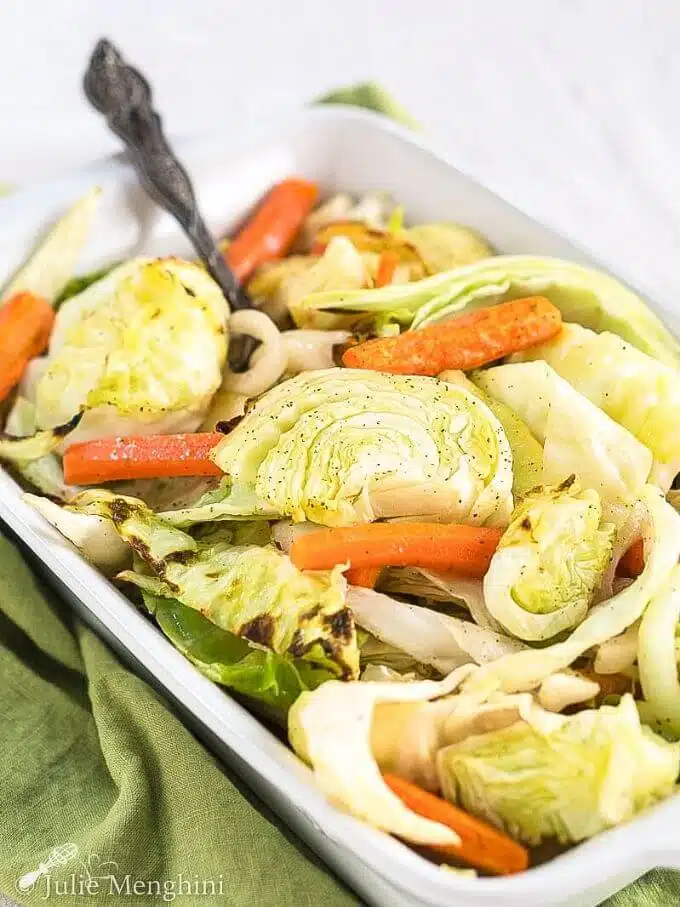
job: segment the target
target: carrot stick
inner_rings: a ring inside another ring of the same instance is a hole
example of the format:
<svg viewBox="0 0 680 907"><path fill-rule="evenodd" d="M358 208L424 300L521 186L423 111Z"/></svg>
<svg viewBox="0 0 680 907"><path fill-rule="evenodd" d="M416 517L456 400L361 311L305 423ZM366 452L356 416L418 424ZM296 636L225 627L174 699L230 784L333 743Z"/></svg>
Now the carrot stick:
<svg viewBox="0 0 680 907"><path fill-rule="evenodd" d="M118 480L165 477L192 476L219 476L223 472L209 457L210 452L223 438L222 433L207 433L108 438L73 444L65 452L63 464L66 483L75 485L94 484Z"/></svg>
<svg viewBox="0 0 680 907"><path fill-rule="evenodd" d="M416 522L410 523L377 523L321 530L307 533L295 539L290 554L293 563L300 569L329 569L338 564L349 563L351 568L365 568L389 566L416 566L459 573L465 576L480 578L486 573L501 536L501 530L484 527Z"/></svg>
<svg viewBox="0 0 680 907"><path fill-rule="evenodd" d="M345 577L348 583L355 586L359 586L374 589L381 571L381 567L351 567L345 573Z"/></svg>
<svg viewBox="0 0 680 907"><path fill-rule="evenodd" d="M551 339L561 328L561 312L544 297L537 296L507 302L477 310L459 318L416 331L409 331L396 337L374 339L348 349L343 356L344 366L392 373L434 376L447 369L472 369Z"/></svg>
<svg viewBox="0 0 680 907"><path fill-rule="evenodd" d="M383 287L391 283L396 269L399 263L399 257L395 251L387 249L380 254L375 282L375 288Z"/></svg>
<svg viewBox="0 0 680 907"><path fill-rule="evenodd" d="M274 186L250 220L226 249L225 256L237 278L242 282L248 279L257 267L268 261L283 257L289 250L304 220L318 199L318 185L302 179L287 179Z"/></svg>
<svg viewBox="0 0 680 907"><path fill-rule="evenodd" d="M643 572L645 564L643 539L637 539L629 548L618 563L616 572L620 576L631 578L636 578Z"/></svg>
<svg viewBox="0 0 680 907"><path fill-rule="evenodd" d="M529 866L529 854L527 849L502 832L443 799L398 776L385 773L384 781L409 809L421 816L451 828L461 837L461 845L435 845L427 847L443 856L458 860L498 875L505 875L524 871Z"/></svg>
<svg viewBox="0 0 680 907"><path fill-rule="evenodd" d="M55 316L52 308L46 300L29 292L25 291L12 296L0 309L0 400L4 399L19 381L29 361L44 351L48 344Z"/></svg>

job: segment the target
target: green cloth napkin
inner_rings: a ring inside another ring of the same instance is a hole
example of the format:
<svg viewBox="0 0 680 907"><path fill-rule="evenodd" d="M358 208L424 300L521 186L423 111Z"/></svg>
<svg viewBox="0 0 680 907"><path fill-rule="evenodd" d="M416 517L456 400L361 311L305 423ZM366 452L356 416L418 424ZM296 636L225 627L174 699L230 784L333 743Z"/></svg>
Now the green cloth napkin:
<svg viewBox="0 0 680 907"><path fill-rule="evenodd" d="M182 905L224 904L247 907L343 907L360 902L290 832L282 828L255 796L215 761L152 689L124 667L99 639L36 577L14 542L0 535L0 889L24 904L72 905L103 901L112 906L176 901ZM680 882L677 872L655 870L608 901L602 907L663 907L680 902ZM376 110L415 128L415 121L378 86L368 83L335 91L318 102L352 104ZM28 872L41 872L41 862L45 868L30 891L17 890L17 881Z"/></svg>
<svg viewBox="0 0 680 907"><path fill-rule="evenodd" d="M0 728L0 889L24 904L88 904L93 898L110 904L153 903L156 883L170 897L174 888L178 905L263 905L348 907L359 902L290 833L282 829L258 800L216 762L147 684L123 667L109 649L37 579L11 540L0 535ZM68 864L37 880L33 892L17 891L17 880L49 858L56 848L74 855ZM90 892L77 893L91 875ZM136 898L130 894L136 881L140 887Z"/></svg>

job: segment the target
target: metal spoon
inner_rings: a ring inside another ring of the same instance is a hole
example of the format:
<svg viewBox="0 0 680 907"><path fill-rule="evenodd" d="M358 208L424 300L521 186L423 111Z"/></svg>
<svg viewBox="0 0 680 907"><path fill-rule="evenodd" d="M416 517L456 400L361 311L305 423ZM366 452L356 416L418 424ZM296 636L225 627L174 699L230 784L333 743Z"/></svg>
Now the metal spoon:
<svg viewBox="0 0 680 907"><path fill-rule="evenodd" d="M174 153L163 131L161 118L153 107L151 87L147 79L135 68L126 63L114 45L106 39L100 39L95 47L84 77L84 91L91 104L104 115L111 130L120 137L129 150L132 162L145 189L152 198L178 221L211 275L221 288L233 311L248 308L252 303L230 268L201 215L190 178ZM254 338L246 336L238 348L230 348L230 366L233 371L244 371L256 344Z"/></svg>

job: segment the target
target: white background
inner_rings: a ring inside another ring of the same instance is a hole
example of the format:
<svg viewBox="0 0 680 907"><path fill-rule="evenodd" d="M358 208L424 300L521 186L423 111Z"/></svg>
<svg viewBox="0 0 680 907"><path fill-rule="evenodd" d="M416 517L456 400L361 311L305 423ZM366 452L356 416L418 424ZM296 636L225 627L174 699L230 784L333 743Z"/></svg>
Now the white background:
<svg viewBox="0 0 680 907"><path fill-rule="evenodd" d="M0 181L25 182L46 177L118 148L98 115L89 110L81 95L81 74L95 38L106 34L150 76L169 131L176 135L240 129L275 118L337 85L365 79L379 79L421 122L427 134L445 147L460 166L529 212L566 233L625 275L653 290L671 306L678 303L680 259L680 0L277 0L0 0L0 124Z"/></svg>

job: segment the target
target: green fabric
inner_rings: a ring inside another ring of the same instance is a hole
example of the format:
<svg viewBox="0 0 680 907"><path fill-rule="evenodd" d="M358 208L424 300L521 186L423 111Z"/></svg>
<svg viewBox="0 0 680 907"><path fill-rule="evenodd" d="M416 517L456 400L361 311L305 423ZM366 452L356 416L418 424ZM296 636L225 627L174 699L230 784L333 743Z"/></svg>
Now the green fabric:
<svg viewBox="0 0 680 907"><path fill-rule="evenodd" d="M219 766L146 683L121 666L115 656L37 581L11 541L0 536L1 611L0 616L0 725L3 730L0 751L0 888L25 904L50 903L83 903L83 899L55 891L55 881L73 887L88 869L94 877L112 873L116 881L100 881L100 893L86 896L111 904L130 904L125 878L178 885L181 872L185 880L180 904L279 905L350 905L358 902L297 842L277 825L263 807ZM65 866L54 871L49 884L43 877L29 894L17 891L16 880L46 859L54 847L74 842L80 852ZM215 884L215 900L190 885L205 879ZM114 860L118 867L101 865Z"/></svg>
<svg viewBox="0 0 680 907"><path fill-rule="evenodd" d="M109 650L35 577L14 545L0 534L0 878L0 889L24 904L45 903L48 883L43 875L30 892L16 891L16 880L48 859L55 847L78 846L68 863L51 871L48 903L71 905L102 901L110 905L160 903L173 899L168 886L174 884L177 904L275 907L341 906L359 903L289 831L284 830L253 795L216 763L153 690L119 663ZM680 901L680 875L661 869L650 873L601 907L663 907ZM415 129L417 123L378 86L368 83L335 91L318 102L352 104L377 110ZM90 890L75 896L55 891L56 882L75 891L91 877ZM141 886L135 897L132 887L136 879Z"/></svg>

